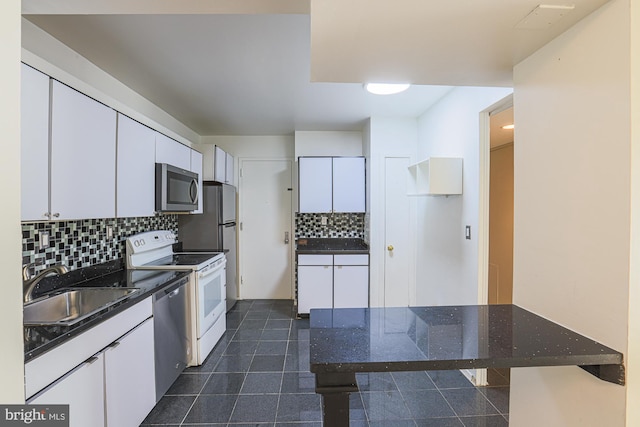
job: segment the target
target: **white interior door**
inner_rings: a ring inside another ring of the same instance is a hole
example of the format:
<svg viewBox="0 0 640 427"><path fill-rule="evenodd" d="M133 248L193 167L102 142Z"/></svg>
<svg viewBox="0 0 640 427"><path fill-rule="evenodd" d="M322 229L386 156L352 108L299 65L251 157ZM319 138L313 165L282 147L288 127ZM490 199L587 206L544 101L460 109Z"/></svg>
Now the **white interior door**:
<svg viewBox="0 0 640 427"><path fill-rule="evenodd" d="M413 248L410 234L411 218L412 220L410 201L407 195L407 169L409 165L409 158L403 157L386 157L385 162L385 235L384 292L384 307L401 306L409 306L411 301L410 292L413 288L413 276L411 272Z"/></svg>
<svg viewBox="0 0 640 427"><path fill-rule="evenodd" d="M292 253L293 239L291 227L292 199L292 160L248 160L242 159L240 163L240 253L239 263L240 267L240 299L292 299ZM288 233L288 242L285 242L285 233Z"/></svg>

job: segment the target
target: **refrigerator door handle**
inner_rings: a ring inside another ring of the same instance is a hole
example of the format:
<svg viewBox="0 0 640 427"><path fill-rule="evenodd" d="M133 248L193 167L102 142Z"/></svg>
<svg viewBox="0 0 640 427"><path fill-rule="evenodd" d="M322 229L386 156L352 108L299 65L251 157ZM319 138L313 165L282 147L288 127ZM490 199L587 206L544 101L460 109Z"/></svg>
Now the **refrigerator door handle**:
<svg viewBox="0 0 640 427"><path fill-rule="evenodd" d="M285 244L289 244L289 232L287 231L285 231L284 236L284 242Z"/></svg>

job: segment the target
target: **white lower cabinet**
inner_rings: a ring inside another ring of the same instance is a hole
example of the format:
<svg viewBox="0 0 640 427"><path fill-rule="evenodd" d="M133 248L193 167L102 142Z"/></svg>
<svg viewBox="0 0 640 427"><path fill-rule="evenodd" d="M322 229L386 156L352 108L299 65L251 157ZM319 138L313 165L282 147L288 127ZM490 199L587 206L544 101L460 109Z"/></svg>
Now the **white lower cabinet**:
<svg viewBox="0 0 640 427"><path fill-rule="evenodd" d="M25 366L25 385L28 404L70 404L70 427L138 427L155 405L154 320L151 316L151 297L143 301L75 337L35 359L30 360Z"/></svg>
<svg viewBox="0 0 640 427"><path fill-rule="evenodd" d="M334 274L334 308L357 308L368 307L369 297L369 292L368 281L369 277L368 266L350 266L336 265L333 270Z"/></svg>
<svg viewBox="0 0 640 427"><path fill-rule="evenodd" d="M105 416L103 379L104 375L104 353L98 353L68 373L28 401L29 404L69 404L69 427L104 426Z"/></svg>
<svg viewBox="0 0 640 427"><path fill-rule="evenodd" d="M364 254L342 255L306 255L298 255L297 269L298 275L298 314L309 314L310 308L360 308L369 306L369 276L368 255Z"/></svg>
<svg viewBox="0 0 640 427"><path fill-rule="evenodd" d="M155 405L154 333L153 319L150 318L104 350L104 364L106 420L106 427L138 427Z"/></svg>
<svg viewBox="0 0 640 427"><path fill-rule="evenodd" d="M70 427L100 426L117 427L138 427L155 405L154 331L153 326L153 319L150 318L59 379L27 402L31 404L70 404Z"/></svg>
<svg viewBox="0 0 640 427"><path fill-rule="evenodd" d="M311 308L332 308L333 304L333 265L315 266L302 266L298 265L298 312L308 314Z"/></svg>

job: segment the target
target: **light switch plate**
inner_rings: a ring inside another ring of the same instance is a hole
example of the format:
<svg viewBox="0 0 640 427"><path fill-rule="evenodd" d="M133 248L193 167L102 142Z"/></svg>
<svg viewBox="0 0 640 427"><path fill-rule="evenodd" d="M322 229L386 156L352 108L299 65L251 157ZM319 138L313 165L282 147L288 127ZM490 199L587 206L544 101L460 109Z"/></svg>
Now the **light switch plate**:
<svg viewBox="0 0 640 427"><path fill-rule="evenodd" d="M40 235L40 248L43 249L49 247L49 233L47 232L41 232Z"/></svg>
<svg viewBox="0 0 640 427"><path fill-rule="evenodd" d="M468 225L466 226L465 227L465 237L467 240L471 240L471 227L472 226Z"/></svg>
<svg viewBox="0 0 640 427"><path fill-rule="evenodd" d="M107 239L112 239L113 237L113 230L112 226L108 226L107 225L106 230Z"/></svg>
<svg viewBox="0 0 640 427"><path fill-rule="evenodd" d="M321 225L327 225L327 217L325 216L321 216Z"/></svg>

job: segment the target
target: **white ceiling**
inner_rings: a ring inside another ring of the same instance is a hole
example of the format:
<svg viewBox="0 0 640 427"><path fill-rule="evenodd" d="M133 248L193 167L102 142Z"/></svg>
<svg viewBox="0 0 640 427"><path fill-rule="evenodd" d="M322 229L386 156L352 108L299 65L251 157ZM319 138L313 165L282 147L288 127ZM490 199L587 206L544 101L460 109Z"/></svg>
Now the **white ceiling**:
<svg viewBox="0 0 640 427"><path fill-rule="evenodd" d="M109 0L22 0L25 17L201 135L255 135L288 134L296 130L360 130L366 118L373 116L417 117L455 85L510 86L513 65L607 0L573 0L577 9L546 30L514 30L513 26L538 4L535 0L470 0L452 1L396 0L392 2L380 0L312 0L309 16L309 0L163 0ZM387 98L364 93L361 83L372 79L418 83L405 93Z"/></svg>

